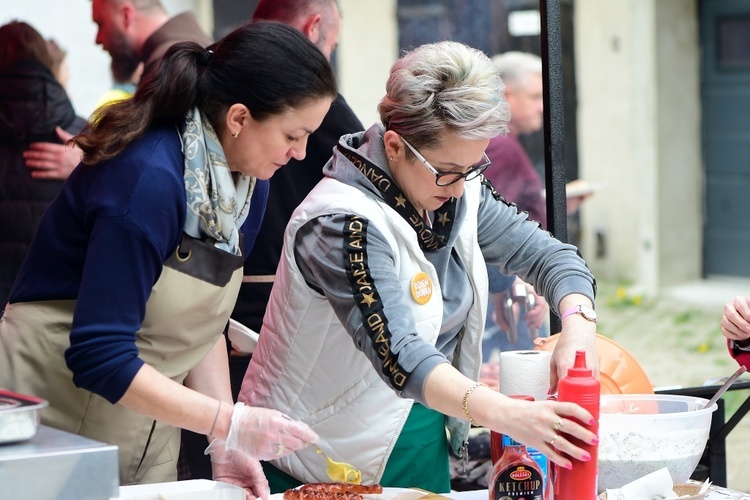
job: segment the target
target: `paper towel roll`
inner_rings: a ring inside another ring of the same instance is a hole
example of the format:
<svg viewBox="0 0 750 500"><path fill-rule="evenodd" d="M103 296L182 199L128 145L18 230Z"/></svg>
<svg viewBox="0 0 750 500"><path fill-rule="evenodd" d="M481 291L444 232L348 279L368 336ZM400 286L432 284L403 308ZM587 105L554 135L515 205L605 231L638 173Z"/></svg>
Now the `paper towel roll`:
<svg viewBox="0 0 750 500"><path fill-rule="evenodd" d="M505 395L528 395L533 396L535 400L544 400L548 397L550 371L551 351L540 351L528 350L526 351L508 351L500 353L500 392Z"/></svg>

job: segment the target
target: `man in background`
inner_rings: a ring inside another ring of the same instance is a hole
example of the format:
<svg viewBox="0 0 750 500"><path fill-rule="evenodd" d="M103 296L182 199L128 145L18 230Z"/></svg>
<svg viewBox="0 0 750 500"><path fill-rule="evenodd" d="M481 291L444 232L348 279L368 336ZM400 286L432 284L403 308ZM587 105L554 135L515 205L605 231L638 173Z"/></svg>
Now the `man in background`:
<svg viewBox="0 0 750 500"><path fill-rule="evenodd" d="M492 138L485 153L493 163L484 174L507 201L516 204L519 210L527 212L530 218L546 229L546 209L542 180L519 140L520 135L533 133L543 128L543 94L542 59L532 53L507 52L491 58L505 86L505 97L510 109L509 135ZM520 280L515 281L516 285L509 285L512 281L501 275L496 269L488 267L491 295L483 342L483 357L485 362L496 355L496 350L503 351L534 348L534 343L528 331L536 331L543 326L548 310L544 298L536 294L531 286L526 286L524 293L533 296L535 307L524 312L524 305L528 302L523 293L518 293L518 286L524 286ZM513 299L515 314L506 317L506 300ZM518 323L514 327L508 322Z"/></svg>
<svg viewBox="0 0 750 500"><path fill-rule="evenodd" d="M520 210L528 212L531 219L538 221L542 226L546 228L546 207L543 195L543 182L518 139L520 135L533 133L543 128L543 87L541 58L533 54L518 52L508 52L492 57L505 86L505 98L510 107L511 119L508 126L510 134L491 139L486 153L492 162L485 175L505 199L516 204Z"/></svg>
<svg viewBox="0 0 750 500"><path fill-rule="evenodd" d="M95 41L110 53L113 61L139 61L143 63L143 77L152 70L170 46L178 42L193 41L205 47L212 43L212 39L203 32L192 12L185 12L170 18L160 0L92 0L92 18L98 28ZM73 136L58 128L57 133L63 144L41 142L32 143L24 155L26 166L33 170L32 177L39 178L65 180L81 160L81 152L76 147L63 145Z"/></svg>
<svg viewBox="0 0 750 500"><path fill-rule="evenodd" d="M121 58L130 59L136 58L144 64L144 77L152 70L170 46L178 42L193 41L205 47L212 43L212 39L202 31L193 13L188 11L170 18L160 0L92 0L92 19L97 25L96 43L104 48L115 59Z"/></svg>
<svg viewBox="0 0 750 500"><path fill-rule="evenodd" d="M507 201L516 204L519 210L527 212L531 220L536 220L545 230L547 224L546 203L541 178L519 140L519 136L540 131L543 126L543 79L541 58L534 54L512 51L493 56L492 60L505 86L505 98L509 105L511 116L508 135L491 139L486 152L492 164L484 174ZM548 308L544 298L536 294L532 287L526 286L526 295L532 295L537 306L523 314L522 307L514 306L523 318L517 331L513 330L504 316L505 304L509 297L514 298L514 303L523 302L523 294L517 294L518 287L507 288L507 283L495 269L489 269L491 298L490 310L494 310L494 321L488 319L485 331L483 355L486 362L492 354L493 349L498 348L502 351L534 348L533 339L526 332L526 326L532 331L542 328L542 337L548 333L543 327L548 313ZM569 216L575 213L585 196L572 196L567 198ZM511 331L515 334L509 338L506 334Z"/></svg>
<svg viewBox="0 0 750 500"><path fill-rule="evenodd" d="M363 126L341 95L339 94L319 128L309 137L306 157L301 161L292 159L286 166L275 173L270 182L270 190L266 212L254 247L245 264L243 283L232 318L259 333L281 253L284 231L292 213L310 191L323 177L322 168L332 155L332 150L342 135L363 130ZM338 43L341 18L340 11L336 0L260 0L253 15L253 21L270 20L285 23L299 30L316 45L329 60ZM249 361L249 356L235 351L231 353L230 364L233 393L236 398Z"/></svg>

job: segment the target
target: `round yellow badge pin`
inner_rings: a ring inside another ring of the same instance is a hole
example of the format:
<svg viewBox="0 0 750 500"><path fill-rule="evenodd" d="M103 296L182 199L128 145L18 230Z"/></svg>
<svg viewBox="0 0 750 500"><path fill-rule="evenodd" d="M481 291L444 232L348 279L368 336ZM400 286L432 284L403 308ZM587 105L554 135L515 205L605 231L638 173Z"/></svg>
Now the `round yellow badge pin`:
<svg viewBox="0 0 750 500"><path fill-rule="evenodd" d="M430 277L424 272L419 272L411 279L411 292L413 297L418 304L425 304L431 299L433 287Z"/></svg>

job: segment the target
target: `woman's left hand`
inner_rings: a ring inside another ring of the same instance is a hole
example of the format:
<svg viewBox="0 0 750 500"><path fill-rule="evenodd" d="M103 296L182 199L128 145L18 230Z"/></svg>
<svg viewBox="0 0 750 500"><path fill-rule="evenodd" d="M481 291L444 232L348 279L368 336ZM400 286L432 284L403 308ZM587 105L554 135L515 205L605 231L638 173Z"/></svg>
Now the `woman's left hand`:
<svg viewBox="0 0 750 500"><path fill-rule="evenodd" d="M238 450L232 451L227 450L223 441L215 439L205 452L211 456L213 480L221 481L242 487L245 491L245 500L267 499L270 494L270 488L259 461Z"/></svg>
<svg viewBox="0 0 750 500"><path fill-rule="evenodd" d="M598 357L596 351L596 323L587 320L578 314L574 314L566 319L554 349L551 363L550 378L550 394L556 394L559 379L567 374L568 369L574 365L576 351L581 350L585 351L587 368L591 369L595 378L599 377Z"/></svg>

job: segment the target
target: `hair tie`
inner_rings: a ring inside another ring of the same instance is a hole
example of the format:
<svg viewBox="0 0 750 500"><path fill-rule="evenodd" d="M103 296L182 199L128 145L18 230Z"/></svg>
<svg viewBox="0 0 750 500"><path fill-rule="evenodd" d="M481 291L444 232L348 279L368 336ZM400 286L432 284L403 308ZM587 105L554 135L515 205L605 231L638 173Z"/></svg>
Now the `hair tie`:
<svg viewBox="0 0 750 500"><path fill-rule="evenodd" d="M203 55L199 61L199 64L203 66L208 66L211 58L213 54L213 50L206 50L206 51Z"/></svg>

